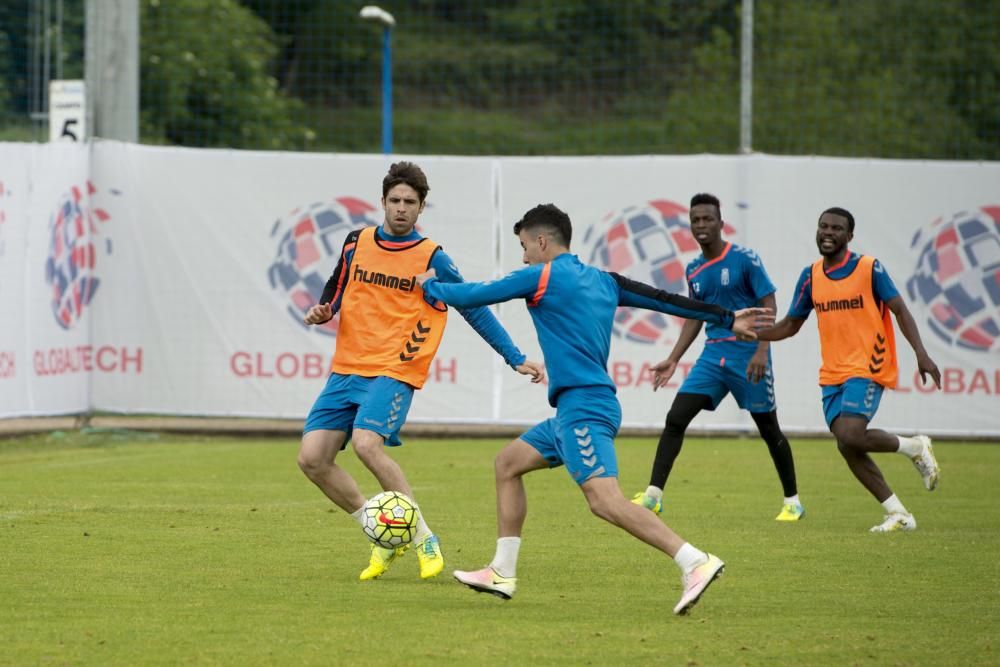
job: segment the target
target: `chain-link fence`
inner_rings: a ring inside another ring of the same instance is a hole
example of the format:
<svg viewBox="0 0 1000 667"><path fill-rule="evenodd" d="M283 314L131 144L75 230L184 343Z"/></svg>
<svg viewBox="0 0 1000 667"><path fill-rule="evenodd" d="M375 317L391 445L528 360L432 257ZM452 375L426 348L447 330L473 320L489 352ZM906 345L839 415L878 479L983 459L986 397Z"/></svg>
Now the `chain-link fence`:
<svg viewBox="0 0 1000 667"><path fill-rule="evenodd" d="M383 56L390 53L393 151L406 153L531 155L733 153L740 149L741 3L734 0L478 0L386 0L381 6L396 22L386 31L384 24L359 17L362 2L343 0L140 0L140 139L147 143L322 151L377 152L382 151ZM913 158L1000 159L1000 2L988 0L758 0L753 5L752 150L771 153ZM44 139L47 79L82 77L84 0L6 0L0 10L0 139Z"/></svg>

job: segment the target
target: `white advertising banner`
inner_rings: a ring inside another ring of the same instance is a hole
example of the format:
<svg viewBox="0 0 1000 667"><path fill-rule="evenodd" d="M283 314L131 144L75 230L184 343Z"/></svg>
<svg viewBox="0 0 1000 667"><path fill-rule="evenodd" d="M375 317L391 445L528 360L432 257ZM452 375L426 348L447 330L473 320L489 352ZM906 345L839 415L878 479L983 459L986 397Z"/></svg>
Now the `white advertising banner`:
<svg viewBox="0 0 1000 667"><path fill-rule="evenodd" d="M0 145L0 417L101 411L210 416L304 417L325 382L337 326L305 327L300 318L321 292L350 230L381 223L381 180L395 156L328 155L183 149L101 142L79 145ZM732 156L593 158L460 158L419 156L432 188L419 230L445 248L467 280L487 280L521 266L521 252L511 226L528 208L551 201L567 211L574 222L573 251L587 262L675 292L686 292L683 267L699 253L687 227L687 203L695 192L712 192L721 199L727 239L757 250L778 290L779 318L787 310L799 272L818 257L814 227L822 209L837 205L852 210L858 222L851 248L877 257L885 266L918 323L924 343L944 374L944 390L930 392L915 379L915 355L899 335L900 388L884 396L875 424L884 428L954 434L1000 434L1000 164ZM455 310L425 389L414 399L410 421L530 424L551 415L544 389L511 371ZM660 426L681 381L701 350L700 341L691 347L670 387L653 394L649 366L666 357L681 328L676 318L622 309L616 319L610 362L628 426ZM796 337L773 345L779 416L788 431L825 431L817 383L819 348L815 324L807 322ZM518 345L533 359L541 356L524 303L510 302L494 309ZM715 411L696 418L695 430L753 429L751 420L728 398Z"/></svg>
<svg viewBox="0 0 1000 667"><path fill-rule="evenodd" d="M881 260L917 321L924 344L944 375L942 392L920 384L913 352L902 335L897 335L900 371L899 390L885 393L874 424L907 432L1000 433L1000 164L766 157L693 157L511 159L503 161L504 264L511 269L521 258L511 226L530 206L552 201L568 212L574 223L573 250L586 262L674 292L686 292L682 268L700 252L687 231L687 203L695 192L711 192L720 198L728 240L756 249L777 288L778 318L786 313L800 272L819 257L815 242L816 222L823 209L839 205L853 212L857 222L852 248ZM667 357L681 329L679 319L622 309L617 319L608 370L618 385L625 425L648 426L661 425L676 390L700 352L700 341L691 347L667 391L652 392L649 366ZM820 356L816 324L807 321L797 336L772 345L779 416L785 429L798 431L825 431L818 384ZM692 427L754 429L751 419L729 398L713 413L701 413ZM504 395L505 414L540 416L523 403L522 393L512 389ZM517 339L530 335L531 323L523 310L508 323Z"/></svg>
<svg viewBox="0 0 1000 667"><path fill-rule="evenodd" d="M90 329L94 321L95 295L101 292L99 258L105 251L99 214L92 206L92 188L88 180L89 152L85 147L66 143L47 146L7 144L0 146L0 323L0 357L0 415L44 415L86 412L92 403L90 383L92 369L107 359L93 344Z"/></svg>

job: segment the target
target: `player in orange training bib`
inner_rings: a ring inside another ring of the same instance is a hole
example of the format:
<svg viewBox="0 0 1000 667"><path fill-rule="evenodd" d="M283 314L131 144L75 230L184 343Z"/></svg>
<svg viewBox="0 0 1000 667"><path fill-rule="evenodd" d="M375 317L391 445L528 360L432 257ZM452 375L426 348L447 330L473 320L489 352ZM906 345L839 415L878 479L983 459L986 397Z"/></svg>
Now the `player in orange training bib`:
<svg viewBox="0 0 1000 667"><path fill-rule="evenodd" d="M926 384L928 375L940 389L940 371L923 346L916 323L888 274L875 258L851 252L848 248L855 226L854 216L844 208L832 207L823 212L819 219L816 240L821 259L804 269L798 281L788 315L772 327L758 332L759 340L781 340L796 334L811 311L816 311L821 346L822 364L819 374L826 423L836 438L839 450L855 477L882 505L886 513L883 522L872 527L872 533L916 529L916 521L892 491L870 452L897 452L908 457L921 475L926 489L933 490L938 484L940 473L929 436L902 437L868 426L877 411L884 388L896 388L898 372L894 331L889 311L894 315L900 330L915 353L922 381Z"/></svg>
<svg viewBox="0 0 1000 667"><path fill-rule="evenodd" d="M334 503L362 524L365 496L352 476L335 461L350 440L359 459L374 475L384 491L398 491L413 499L414 493L400 466L387 454L384 445L400 446L399 432L406 418L415 390L422 387L444 332L448 306L427 298L414 277L432 267L451 282L462 282L461 276L442 248L415 230L418 217L423 212L429 187L423 171L412 162L393 163L383 181L381 202L385 213L384 224L350 232L345 241L341 255L317 305L309 309L303 321L312 325L325 323L340 312L336 347L328 380L307 417L297 463L305 474ZM488 308L471 308L458 311L512 368L538 382L544 378L543 365L526 359ZM444 564L438 537L429 529L423 512L419 512L414 540L422 579L437 576ZM381 576L409 545L390 550L372 544L369 565L360 575L362 581Z"/></svg>

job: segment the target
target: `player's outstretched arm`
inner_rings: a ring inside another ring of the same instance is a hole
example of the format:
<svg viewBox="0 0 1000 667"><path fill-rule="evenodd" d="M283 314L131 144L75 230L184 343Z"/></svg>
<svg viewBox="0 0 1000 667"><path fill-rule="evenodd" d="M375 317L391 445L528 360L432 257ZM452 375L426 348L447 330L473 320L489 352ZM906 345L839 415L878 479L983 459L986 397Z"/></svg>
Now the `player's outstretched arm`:
<svg viewBox="0 0 1000 667"><path fill-rule="evenodd" d="M923 345L917 324L901 296L897 296L885 302L887 307L893 312L900 330L910 345L916 355L919 373L923 384L927 385L927 375L931 378L937 388L941 389L941 374L935 362L931 359Z"/></svg>
<svg viewBox="0 0 1000 667"><path fill-rule="evenodd" d="M532 266L512 273L500 279L488 282L447 282L433 268L414 277L428 297L439 300L454 307L470 309L530 296L537 287L538 279L538 270L532 271Z"/></svg>
<svg viewBox="0 0 1000 667"><path fill-rule="evenodd" d="M347 283L354 252L361 230L354 230L346 236L338 263L325 285L319 301L319 306L329 305L329 310L325 309L313 311L317 306L313 306L304 318L305 324L321 324L332 319L334 313L339 311L342 296Z"/></svg>
<svg viewBox="0 0 1000 667"><path fill-rule="evenodd" d="M607 273L619 286L619 305L646 309L691 319L709 322L730 328L733 312L716 305L696 300L677 294L668 292L613 272Z"/></svg>
<svg viewBox="0 0 1000 667"><path fill-rule="evenodd" d="M772 309L760 307L752 307L735 311L733 323L730 329L742 340L756 340L758 330L768 327L774 324L774 313Z"/></svg>
<svg viewBox="0 0 1000 667"><path fill-rule="evenodd" d="M805 319L787 316L773 325L756 331L756 339L762 341L777 341L785 339L795 335L800 330Z"/></svg>
<svg viewBox="0 0 1000 667"><path fill-rule="evenodd" d="M536 362L528 362L525 355L519 350L494 314L486 305L504 301L519 295L519 291L528 287L518 287L512 276L489 283L464 283L458 270L443 252L438 252L433 261L439 265L415 277L426 298L454 306L466 321L496 352L502 356L507 364L519 372L532 375L533 381L540 382L544 377L544 366ZM526 363L533 364L520 370Z"/></svg>

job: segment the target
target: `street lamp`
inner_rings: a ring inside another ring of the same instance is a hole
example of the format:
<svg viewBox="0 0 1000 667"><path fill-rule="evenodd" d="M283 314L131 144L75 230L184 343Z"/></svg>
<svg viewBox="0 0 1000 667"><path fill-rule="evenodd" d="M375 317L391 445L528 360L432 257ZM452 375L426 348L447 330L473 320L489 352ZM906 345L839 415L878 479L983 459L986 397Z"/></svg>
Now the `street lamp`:
<svg viewBox="0 0 1000 667"><path fill-rule="evenodd" d="M360 12L360 17L365 20L375 21L383 25L382 91L382 144L383 152L387 154L392 153L392 92L391 69L391 43L390 38L391 30L395 25L395 19L390 13L377 6L368 5L362 8Z"/></svg>

